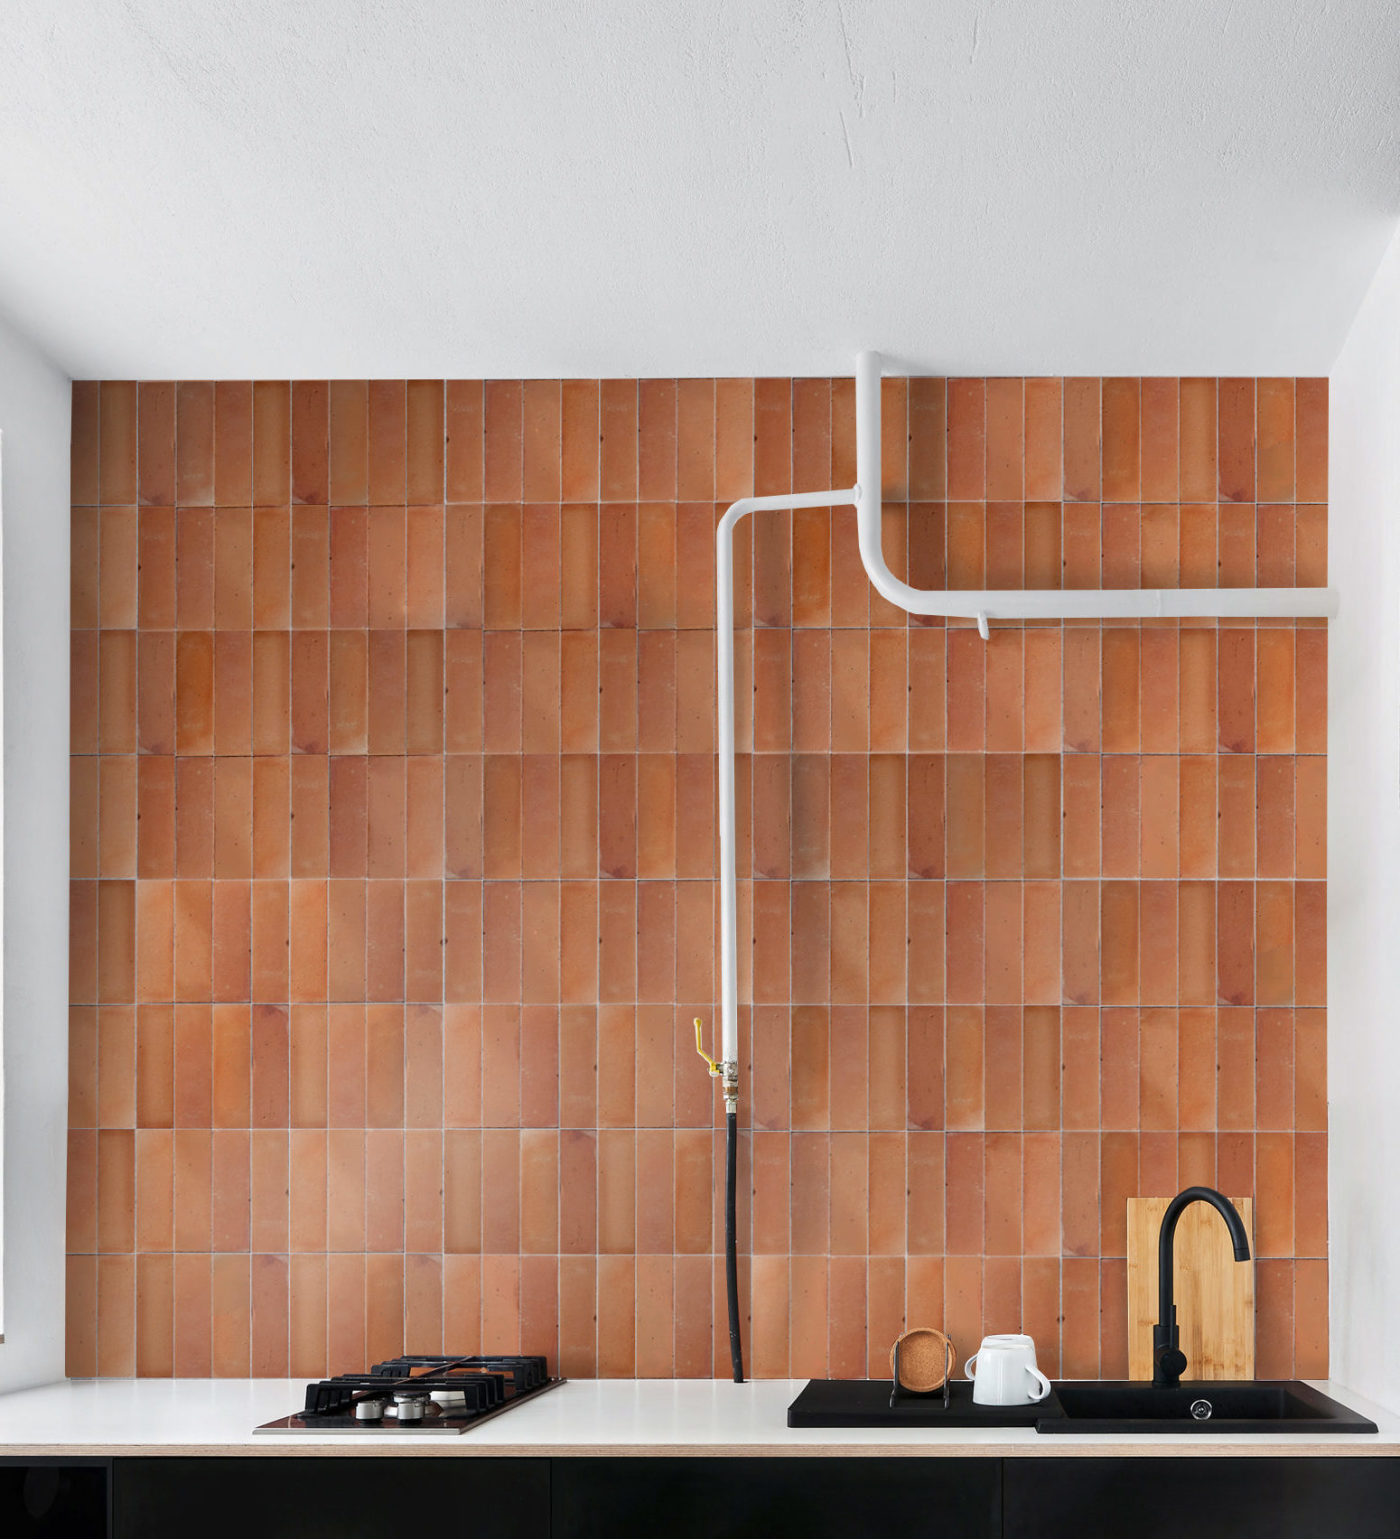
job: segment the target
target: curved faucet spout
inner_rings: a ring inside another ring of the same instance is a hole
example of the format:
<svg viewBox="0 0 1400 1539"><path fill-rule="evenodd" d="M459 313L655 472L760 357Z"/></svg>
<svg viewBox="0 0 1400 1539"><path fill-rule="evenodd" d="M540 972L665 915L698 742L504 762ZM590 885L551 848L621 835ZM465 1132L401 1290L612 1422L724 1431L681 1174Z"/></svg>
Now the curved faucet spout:
<svg viewBox="0 0 1400 1539"><path fill-rule="evenodd" d="M1153 1334L1153 1385L1159 1387L1177 1387L1188 1360L1180 1350L1174 1298L1174 1234L1181 1215L1193 1202L1205 1202L1219 1212L1228 1229L1236 1262L1249 1261L1251 1252L1247 1233L1239 1213L1231 1201L1215 1189L1194 1185L1184 1190L1171 1200L1164 1214L1159 1234L1159 1319Z"/></svg>

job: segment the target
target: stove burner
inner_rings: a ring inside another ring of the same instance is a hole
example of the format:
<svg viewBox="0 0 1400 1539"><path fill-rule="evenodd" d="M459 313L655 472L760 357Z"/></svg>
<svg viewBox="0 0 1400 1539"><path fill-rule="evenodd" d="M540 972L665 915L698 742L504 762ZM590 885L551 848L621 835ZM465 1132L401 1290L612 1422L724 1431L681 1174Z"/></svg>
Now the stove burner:
<svg viewBox="0 0 1400 1539"><path fill-rule="evenodd" d="M459 1433L565 1381L549 1377L546 1358L533 1356L404 1356L375 1365L369 1373L340 1375L308 1385L303 1410L254 1429L259 1432L350 1433L388 1433L398 1430L415 1433Z"/></svg>

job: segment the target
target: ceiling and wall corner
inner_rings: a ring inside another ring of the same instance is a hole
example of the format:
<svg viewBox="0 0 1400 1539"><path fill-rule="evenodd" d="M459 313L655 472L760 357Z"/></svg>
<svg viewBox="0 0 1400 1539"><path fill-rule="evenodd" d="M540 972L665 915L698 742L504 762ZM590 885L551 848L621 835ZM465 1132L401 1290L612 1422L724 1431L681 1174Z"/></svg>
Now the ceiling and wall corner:
<svg viewBox="0 0 1400 1539"><path fill-rule="evenodd" d="M3 1221L4 1341L0 1345L0 1391L53 1380L62 1375L64 1343L65 1113L67 1098L67 870L62 855L68 827L68 636L70 383L56 366L0 322L0 432L3 436L3 653L4 657L3 1032Z"/></svg>
<svg viewBox="0 0 1400 1539"><path fill-rule="evenodd" d="M1400 845L1400 615L1400 543L1395 524L1400 501L1400 449L1394 426L1400 419L1400 244L1392 242L1337 364L1331 383L1332 468L1329 573L1344 599L1330 627L1329 704L1331 738L1340 750L1329 760L1329 972L1330 1193L1334 1355L1332 1370L1338 1379L1392 1408L1400 1406L1400 1347L1390 1326L1400 1255L1395 1220L1400 1208L1394 1177L1400 1153L1395 1112L1400 1052L1394 1027L1394 1001L1400 991L1400 955L1394 939L1400 919L1400 878L1394 857Z"/></svg>
<svg viewBox="0 0 1400 1539"><path fill-rule="evenodd" d="M237 0L192 7L175 0L90 0L79 8L11 7L0 67L0 292L11 314L77 377L596 377L837 374L863 346L884 348L893 373L1315 375L1329 370L1400 211L1392 8L1387 0L1251 0L1129 7L1112 0L1053 5L966 0L878 7L790 0L655 7L642 0L553 0L532 7Z"/></svg>

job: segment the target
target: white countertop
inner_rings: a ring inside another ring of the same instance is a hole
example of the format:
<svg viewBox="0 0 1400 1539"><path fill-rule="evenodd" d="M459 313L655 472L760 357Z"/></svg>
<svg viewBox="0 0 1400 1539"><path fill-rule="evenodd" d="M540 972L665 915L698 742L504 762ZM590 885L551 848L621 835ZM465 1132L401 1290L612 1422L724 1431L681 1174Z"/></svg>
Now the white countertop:
<svg viewBox="0 0 1400 1539"><path fill-rule="evenodd" d="M1295 1455L1400 1456L1400 1420L1327 1380L1316 1387L1378 1422L1378 1435L1041 1436L1031 1428L943 1429L788 1429L785 1410L806 1381L638 1380L572 1381L461 1436L399 1434L253 1434L253 1427L299 1408L306 1386L294 1380L102 1380L64 1382L0 1395L0 1457L137 1455L308 1456L440 1455L549 1456L567 1455L914 1456L1260 1456Z"/></svg>

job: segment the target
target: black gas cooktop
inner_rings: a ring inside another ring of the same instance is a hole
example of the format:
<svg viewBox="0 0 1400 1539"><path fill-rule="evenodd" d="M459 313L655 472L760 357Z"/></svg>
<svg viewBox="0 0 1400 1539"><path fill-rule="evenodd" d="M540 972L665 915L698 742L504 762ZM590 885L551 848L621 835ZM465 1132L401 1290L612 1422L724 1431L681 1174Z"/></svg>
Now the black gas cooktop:
<svg viewBox="0 0 1400 1539"><path fill-rule="evenodd" d="M255 1432L328 1434L345 1433L459 1434L564 1382L549 1376L547 1361L543 1356L403 1356L375 1365L368 1373L340 1375L308 1385L303 1410L255 1428Z"/></svg>

